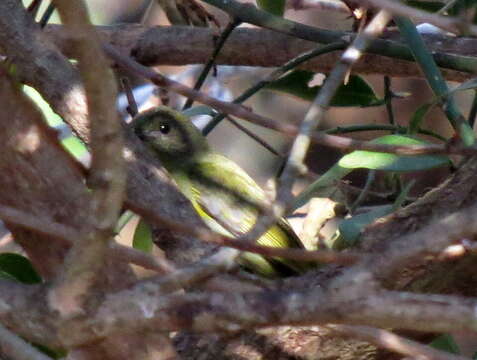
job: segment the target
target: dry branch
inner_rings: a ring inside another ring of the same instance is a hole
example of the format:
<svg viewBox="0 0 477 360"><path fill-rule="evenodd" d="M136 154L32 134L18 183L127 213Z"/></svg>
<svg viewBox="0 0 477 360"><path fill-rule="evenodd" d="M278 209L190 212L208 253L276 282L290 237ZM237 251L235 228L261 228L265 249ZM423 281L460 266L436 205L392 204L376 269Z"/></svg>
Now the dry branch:
<svg viewBox="0 0 477 360"><path fill-rule="evenodd" d="M99 28L103 40L118 48L125 55L133 53L137 60L146 65L184 65L205 63L214 49L214 31L206 28L174 27L147 27L139 25L116 25ZM315 43L264 29L239 28L232 33L216 60L216 64L223 65L277 67L300 54L316 47ZM387 75L394 77L422 77L422 73L414 63L371 54L366 54L353 68L353 73ZM434 34L423 34L423 38L432 52L469 56L477 56L477 39L464 37L458 38ZM308 62L299 68L318 72L329 72L339 58L340 53L336 52ZM51 25L47 27L47 32L58 47L67 55L72 53L71 43L68 35L60 25ZM471 78L472 74L443 69L443 74L448 80L463 81ZM388 33L386 37L398 41L399 37L397 33ZM254 51L250 52L251 47Z"/></svg>
<svg viewBox="0 0 477 360"><path fill-rule="evenodd" d="M50 291L50 305L64 316L71 316L82 311L82 303L87 300L88 291L101 276L107 253L108 243L111 239L122 204L125 184L124 161L122 157L116 155L123 151L122 129L119 117L115 110L117 90L113 74L108 70L108 65L95 31L90 22L87 8L82 0L71 2L58 0L55 3L65 27L72 33L77 33L74 42L83 85L86 91L90 132L92 160L88 180L91 191L91 200L88 206L90 213L85 227L91 231L81 233L65 260L62 271L58 273Z"/></svg>

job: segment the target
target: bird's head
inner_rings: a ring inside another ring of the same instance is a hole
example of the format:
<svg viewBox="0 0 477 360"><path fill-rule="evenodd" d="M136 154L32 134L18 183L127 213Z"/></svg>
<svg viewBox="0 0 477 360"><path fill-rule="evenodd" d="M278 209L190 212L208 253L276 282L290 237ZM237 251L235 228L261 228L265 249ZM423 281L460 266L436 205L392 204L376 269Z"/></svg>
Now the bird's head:
<svg viewBox="0 0 477 360"><path fill-rule="evenodd" d="M185 161L209 149L205 138L201 133L191 122L187 117L176 111L164 106L160 106L146 111L139 114L135 117L132 124L135 133L163 162L178 161Z"/></svg>

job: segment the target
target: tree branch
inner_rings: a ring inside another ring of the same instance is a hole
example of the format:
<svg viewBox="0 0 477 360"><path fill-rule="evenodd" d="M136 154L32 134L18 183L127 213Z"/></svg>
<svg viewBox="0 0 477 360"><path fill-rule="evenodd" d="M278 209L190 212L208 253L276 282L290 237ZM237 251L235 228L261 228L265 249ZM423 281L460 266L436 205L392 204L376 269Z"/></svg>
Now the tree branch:
<svg viewBox="0 0 477 360"><path fill-rule="evenodd" d="M235 0L202 0L211 5L219 8L231 16L239 19L243 22L248 23L303 39L326 44L339 41L349 37L351 40L350 33L322 29L289 20L258 9L253 4L247 3L242 3ZM372 53L391 57L404 60L413 60L412 54L407 46L399 43L394 43L381 39L375 39L367 50ZM440 66L473 73L477 73L477 60L470 58L458 58L449 54L439 54L439 56L435 56L436 63Z"/></svg>
<svg viewBox="0 0 477 360"><path fill-rule="evenodd" d="M34 216L23 211L6 206L0 204L0 218L7 223L14 224L41 234L58 239L69 245L73 245L73 240L79 237L80 233L73 228L53 221L42 216ZM128 262L141 266L147 269L154 270L160 272L169 272L173 271L173 266L167 260L152 256L148 254L130 247L119 244L112 241L109 245L109 253L121 261Z"/></svg>
<svg viewBox="0 0 477 360"><path fill-rule="evenodd" d="M463 23L463 19L450 16L444 16L423 11L416 8L407 6L394 1L382 0L362 0L363 5L375 7L381 9L385 9L394 15L409 17L419 22L423 22L432 24L438 27L449 31L455 34L460 34L465 29L466 33L476 36L477 34L477 25L467 24Z"/></svg>
<svg viewBox="0 0 477 360"><path fill-rule="evenodd" d="M71 32L77 34L75 41L76 57L86 93L90 126L90 144L92 159L88 180L92 191L91 195L89 223L84 226L90 232L84 232L73 245L65 261L63 269L55 280L49 295L50 305L64 316L70 316L81 311L83 298L102 272L108 243L111 239L122 204L125 181L124 160L121 156L116 156L123 151L122 130L117 112L115 111L117 91L115 82L94 30L90 23L87 9L82 0L72 2L59 0L55 3L63 23Z"/></svg>
<svg viewBox="0 0 477 360"><path fill-rule="evenodd" d="M411 293L380 291L376 293L364 291L356 286L337 289L333 287L316 288L301 292L285 291L266 291L245 293L233 292L193 293L164 295L160 284L148 283L148 286L139 286L127 291L112 295L100 307L96 317L85 321L71 321L68 341L71 345L92 342L98 337L107 336L123 331L123 324L130 324L129 330L134 331L144 330L167 331L188 330L202 332L236 333L241 330L281 325L295 325L304 326L334 323L360 324L381 327L392 327L398 324L401 329L410 329L432 332L449 332L457 330L477 331L474 308L477 304L476 299L467 299L454 296L415 294ZM355 282L362 288L362 278Z"/></svg>
<svg viewBox="0 0 477 360"><path fill-rule="evenodd" d="M42 353L37 349L30 344L13 333L0 324L0 355L6 356L10 359L19 360L51 360L51 358Z"/></svg>
<svg viewBox="0 0 477 360"><path fill-rule="evenodd" d="M132 53L135 59L145 65L184 65L205 63L214 49L214 33L213 29L170 26L172 27L149 27L138 25L115 25L106 27L98 27L102 40L111 44L126 55ZM219 65L278 67L302 53L316 48L316 43L265 29L237 28L231 35L215 61ZM422 77L421 70L412 62L367 53L353 68L353 73L387 75L394 77ZM477 56L477 39L462 37L457 38L439 34L423 34L422 36L427 45L437 58L444 54L454 55L457 61ZM67 56L73 52L70 36L61 25L49 25L46 29L49 36ZM305 63L299 68L316 72L329 72L339 58L341 52L336 52ZM442 68L443 74L447 80L460 81L468 80L472 75L468 73ZM390 32L385 35L393 43L399 42L399 33ZM247 50L254 48L253 53Z"/></svg>

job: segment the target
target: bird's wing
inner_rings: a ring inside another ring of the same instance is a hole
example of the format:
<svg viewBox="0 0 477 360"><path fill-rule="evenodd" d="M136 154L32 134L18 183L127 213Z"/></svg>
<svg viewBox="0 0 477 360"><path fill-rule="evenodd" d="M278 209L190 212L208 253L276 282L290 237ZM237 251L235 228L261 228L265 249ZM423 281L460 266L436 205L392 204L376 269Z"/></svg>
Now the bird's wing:
<svg viewBox="0 0 477 360"><path fill-rule="evenodd" d="M260 213L260 209L270 206L263 191L248 174L232 161L219 154L212 153L199 160L198 164L190 170L189 178L191 182L190 198L194 206L211 228L224 234L238 236L250 230L255 223ZM304 247L285 219L281 219L271 229L258 240L258 244L276 247Z"/></svg>

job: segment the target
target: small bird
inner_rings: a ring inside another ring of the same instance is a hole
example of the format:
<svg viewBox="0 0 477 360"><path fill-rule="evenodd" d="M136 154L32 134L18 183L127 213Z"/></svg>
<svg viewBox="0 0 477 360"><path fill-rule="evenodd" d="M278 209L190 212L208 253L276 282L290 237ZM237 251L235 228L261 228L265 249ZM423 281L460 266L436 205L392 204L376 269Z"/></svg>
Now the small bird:
<svg viewBox="0 0 477 360"><path fill-rule="evenodd" d="M270 205L263 191L247 173L231 160L211 150L205 138L187 117L176 111L166 107L160 106L138 114L133 121L132 126L136 135L141 139L150 151L157 156L177 184L182 193L188 198L197 212L209 228L216 232L229 237L237 237L249 231L257 220L263 208ZM266 277L277 277L294 275L303 272L308 268L308 264L280 258L265 258L257 254L245 252L239 258L240 264L250 271ZM256 242L261 245L285 248L305 248L286 220L282 218Z"/></svg>

